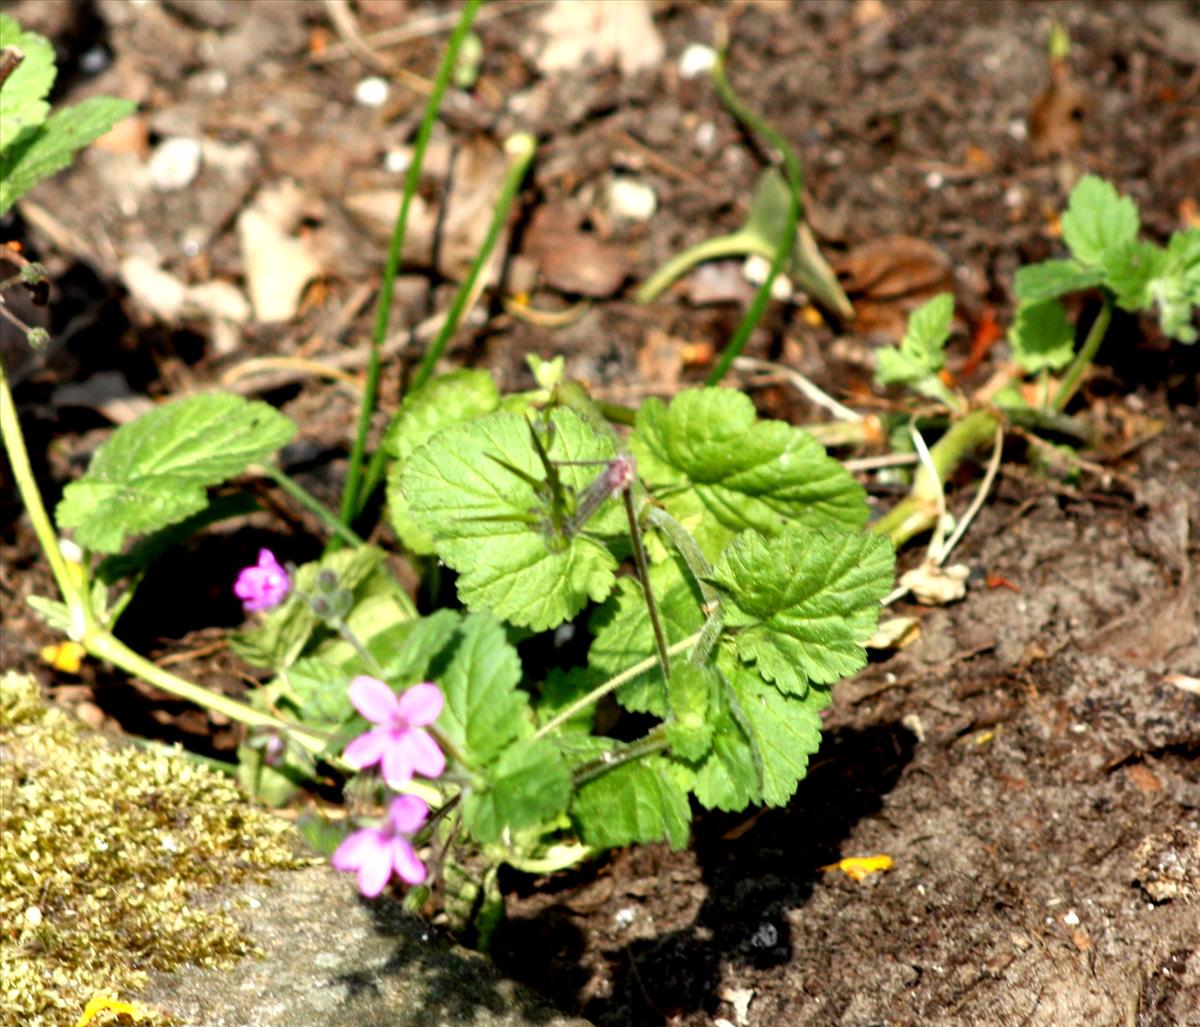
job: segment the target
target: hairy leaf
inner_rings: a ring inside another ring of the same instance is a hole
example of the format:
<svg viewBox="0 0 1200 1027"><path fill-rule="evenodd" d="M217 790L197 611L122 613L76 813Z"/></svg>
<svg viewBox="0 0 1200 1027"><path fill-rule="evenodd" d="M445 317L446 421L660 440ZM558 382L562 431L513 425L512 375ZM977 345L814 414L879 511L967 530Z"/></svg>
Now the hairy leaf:
<svg viewBox="0 0 1200 1027"><path fill-rule="evenodd" d="M76 105L57 111L38 127L26 130L0 154L0 214L41 181L69 165L75 152L105 133L116 123L133 112L137 107L133 102L110 97L93 96Z"/></svg>
<svg viewBox="0 0 1200 1027"><path fill-rule="evenodd" d="M515 831L552 822L566 810L571 790L570 772L562 756L554 744L546 738L535 741L526 740L509 747L487 772L485 778L467 794L464 806L464 824L474 839L484 844L497 840L506 828Z"/></svg>
<svg viewBox="0 0 1200 1027"><path fill-rule="evenodd" d="M459 573L459 597L473 609L486 609L515 625L541 630L554 627L578 613L589 599L601 602L612 589L616 560L597 536L618 534L625 519L619 504L609 502L588 522L587 531L568 538L554 530L549 518L551 501L543 484L546 474L531 443L529 422L513 413L500 412L440 431L410 458L401 473L401 488L417 525L432 534L437 554ZM574 411L558 409L551 416L553 432L548 455L556 461L607 461L614 456L613 440L599 435ZM596 475L598 467L558 465L568 506Z"/></svg>
<svg viewBox="0 0 1200 1027"><path fill-rule="evenodd" d="M206 489L244 471L250 463L264 461L295 435L295 424L267 404L228 394L200 395L169 403L118 429L96 453L85 477L68 485L57 509L58 526L76 528L76 540L87 549L109 553L120 551L127 535L144 534L178 522L206 507Z"/></svg>
<svg viewBox="0 0 1200 1027"><path fill-rule="evenodd" d="M673 665L668 686L668 695L671 717L665 729L672 753L688 761L697 761L703 758L711 747L714 728L710 714L716 704L718 683L716 672L710 666L698 666L689 662L678 661Z"/></svg>
<svg viewBox="0 0 1200 1027"><path fill-rule="evenodd" d="M462 621L453 655L439 679L447 704L438 720L439 729L458 748L469 765L480 766L489 763L531 723L527 695L517 688L521 675L521 665L515 648L507 642L503 626L489 614L470 614Z"/></svg>
<svg viewBox="0 0 1200 1027"><path fill-rule="evenodd" d="M486 371L461 369L432 380L419 390L405 397L389 426L383 443L393 460L388 475L388 503L391 523L407 549L415 554L429 554L435 550L432 535L417 526L408 511L408 505L400 485L404 464L412 454L440 430L454 424L465 423L496 410L500 403L499 392L490 374Z"/></svg>
<svg viewBox="0 0 1200 1027"><path fill-rule="evenodd" d="M1018 309L1009 337L1017 362L1029 373L1059 369L1070 363L1074 353L1074 330L1061 303L1055 299L1042 302L1022 305Z"/></svg>
<svg viewBox="0 0 1200 1027"><path fill-rule="evenodd" d="M1051 260L1018 268L1015 277L1015 292L1021 304L1034 304L1057 298L1072 292L1082 291L1104 283L1105 275L1102 269L1085 267L1074 260Z"/></svg>
<svg viewBox="0 0 1200 1027"><path fill-rule="evenodd" d="M729 389L711 388L681 392L667 406L652 397L641 406L630 442L644 483L680 522L695 522L698 513L719 530L711 532L701 523L693 533L712 557L732 533L749 527L771 535L790 523L855 527L865 523L868 512L862 488L815 440L799 429L779 421L758 421L750 398Z"/></svg>
<svg viewBox="0 0 1200 1027"><path fill-rule="evenodd" d="M24 55L23 61L0 88L0 154L24 131L41 125L47 117L49 106L45 100L56 78L53 47L46 38L36 33L24 31L15 19L6 14L0 14L0 50L11 46L19 49ZM3 175L7 178L7 166Z"/></svg>
<svg viewBox="0 0 1200 1027"><path fill-rule="evenodd" d="M1113 248L1136 240L1139 227L1138 209L1131 198L1121 196L1112 184L1094 175L1084 175L1072 190L1067 207L1061 218L1062 235L1073 256L1084 265L1094 267L1103 265L1106 252Z"/></svg>
<svg viewBox="0 0 1200 1027"><path fill-rule="evenodd" d="M603 848L659 841L666 838L675 850L687 845L691 814L686 793L677 781L667 760L658 755L622 764L582 786L571 803L571 814L587 844Z"/></svg>
<svg viewBox="0 0 1200 1027"><path fill-rule="evenodd" d="M589 626L595 637L589 651L589 668L610 678L656 653L655 642L641 586L636 578L620 578L613 596L592 618ZM682 640L699 631L704 622L699 591L677 559L650 567L650 578L668 645ZM667 698L661 670L656 664L619 687L615 695L621 705L632 712L649 712L661 717L667 713Z"/></svg>
<svg viewBox="0 0 1200 1027"><path fill-rule="evenodd" d="M914 385L937 373L944 366L945 346L950 334L954 306L953 295L942 292L914 310L909 317L904 337L899 347L888 347L878 351L876 377L883 384L899 384Z"/></svg>
<svg viewBox="0 0 1200 1027"><path fill-rule="evenodd" d="M881 535L812 530L798 525L771 540L751 531L738 536L723 553L715 568L714 582L724 599L726 628L735 631L732 643L739 658L784 692L804 696L811 684L828 684L863 667L867 657L862 645L877 623L880 601L892 586L894 557L891 543Z"/></svg>

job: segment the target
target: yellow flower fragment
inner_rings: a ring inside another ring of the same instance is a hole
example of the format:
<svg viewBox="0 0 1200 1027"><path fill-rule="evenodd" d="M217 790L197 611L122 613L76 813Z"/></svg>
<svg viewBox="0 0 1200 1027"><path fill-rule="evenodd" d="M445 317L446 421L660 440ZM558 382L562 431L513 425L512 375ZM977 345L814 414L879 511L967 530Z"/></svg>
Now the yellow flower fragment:
<svg viewBox="0 0 1200 1027"><path fill-rule="evenodd" d="M894 865L893 859L885 854L865 857L846 857L835 863L820 867L824 871L840 870L856 882L860 882L873 873L890 870Z"/></svg>

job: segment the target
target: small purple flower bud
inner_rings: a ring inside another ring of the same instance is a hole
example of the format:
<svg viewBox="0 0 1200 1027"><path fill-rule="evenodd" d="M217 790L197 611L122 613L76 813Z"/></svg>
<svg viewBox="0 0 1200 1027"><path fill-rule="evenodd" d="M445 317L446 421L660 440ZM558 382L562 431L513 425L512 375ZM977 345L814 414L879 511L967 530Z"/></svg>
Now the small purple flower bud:
<svg viewBox="0 0 1200 1027"><path fill-rule="evenodd" d="M234 594L242 600L245 611L249 613L267 610L277 605L286 598L291 588L291 580L285 568L280 565L272 552L265 548L260 550L257 564L241 569L233 587Z"/></svg>
<svg viewBox="0 0 1200 1027"><path fill-rule="evenodd" d="M574 515L570 518L569 533L574 534L578 532L606 500L623 492L631 486L636 476L636 464L632 455L621 454L607 464L597 477L588 486L580 496Z"/></svg>

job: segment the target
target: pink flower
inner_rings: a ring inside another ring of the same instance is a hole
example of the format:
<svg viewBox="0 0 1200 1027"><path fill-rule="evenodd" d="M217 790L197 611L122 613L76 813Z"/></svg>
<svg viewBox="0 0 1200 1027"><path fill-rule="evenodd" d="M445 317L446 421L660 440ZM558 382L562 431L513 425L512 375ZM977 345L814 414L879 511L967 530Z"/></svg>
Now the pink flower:
<svg viewBox="0 0 1200 1027"><path fill-rule="evenodd" d="M428 817L429 808L423 800L411 795L399 795L389 803L388 814L381 827L360 829L350 834L334 852L330 862L336 869L357 872L357 885L362 895L373 899L382 892L393 871L408 884L417 885L426 881L426 868L417 855L408 837L420 829Z"/></svg>
<svg viewBox="0 0 1200 1027"><path fill-rule="evenodd" d="M428 778L437 778L445 768L445 758L433 737L423 728L436 720L443 708L444 698L437 685L430 683L417 684L399 696L384 682L368 676L357 676L349 687L350 700L359 712L377 726L348 743L343 756L349 765L359 770L380 763L383 779L392 788L399 791L417 772Z"/></svg>
<svg viewBox="0 0 1200 1027"><path fill-rule="evenodd" d="M291 582L287 572L278 562L270 550L264 548L259 551L258 564L241 569L233 587L234 594L242 600L245 611L249 613L270 609L284 600L291 589Z"/></svg>

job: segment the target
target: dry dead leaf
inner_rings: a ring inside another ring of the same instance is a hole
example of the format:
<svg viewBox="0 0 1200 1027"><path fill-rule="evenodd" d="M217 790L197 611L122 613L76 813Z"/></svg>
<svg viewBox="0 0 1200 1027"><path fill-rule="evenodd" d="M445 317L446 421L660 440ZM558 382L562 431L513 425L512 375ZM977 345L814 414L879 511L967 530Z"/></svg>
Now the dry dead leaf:
<svg viewBox="0 0 1200 1027"><path fill-rule="evenodd" d="M940 292L955 292L955 280L952 263L947 254L931 242L915 237L895 235L869 241L854 248L834 263L840 284L853 303L855 311L854 329L863 334L879 332L897 340L903 336L908 314L927 299Z"/></svg>
<svg viewBox="0 0 1200 1027"><path fill-rule="evenodd" d="M602 241L581 228L582 212L566 204L545 204L535 211L525 235L524 254L535 262L548 285L565 293L594 297L606 297L615 293L629 274L629 261L624 251L618 246Z"/></svg>
<svg viewBox="0 0 1200 1027"><path fill-rule="evenodd" d="M295 183L284 181L262 190L251 205L238 216L237 233L244 264L247 286L255 318L259 322L284 321L296 315L307 284L324 272L307 241L291 234L300 216L305 198Z"/></svg>
<svg viewBox="0 0 1200 1027"><path fill-rule="evenodd" d="M544 76L580 68L589 58L601 65L617 65L623 74L630 75L642 70L655 67L662 61L665 51L664 43L652 20L650 6L645 0L557 0L540 20L539 26L547 39L535 63Z"/></svg>
<svg viewBox="0 0 1200 1027"><path fill-rule="evenodd" d="M1041 160L1051 156L1066 156L1078 149L1082 136L1082 122L1085 111L1085 96L1072 79L1067 64L1060 60L1051 61L1051 82L1034 100L1028 115L1028 134L1034 154Z"/></svg>

